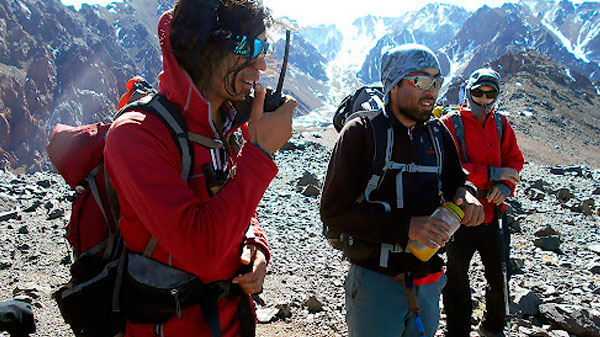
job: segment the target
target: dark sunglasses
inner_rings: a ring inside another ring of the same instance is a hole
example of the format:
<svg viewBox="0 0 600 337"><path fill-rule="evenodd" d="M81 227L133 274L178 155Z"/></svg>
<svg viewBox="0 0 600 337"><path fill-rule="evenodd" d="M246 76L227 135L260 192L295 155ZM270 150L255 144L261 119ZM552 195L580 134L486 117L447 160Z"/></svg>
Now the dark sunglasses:
<svg viewBox="0 0 600 337"><path fill-rule="evenodd" d="M407 79L410 85L421 90L429 90L432 86L435 90L439 90L443 83L444 79L440 77L433 77L425 75L419 75L413 75L404 77L404 79Z"/></svg>
<svg viewBox="0 0 600 337"><path fill-rule="evenodd" d="M245 36L237 36L236 38L237 42L233 50L234 54L241 56L248 59L253 59L258 57L261 53L268 54L270 45L267 41L265 41L255 38L253 42L249 41L248 37L244 35Z"/></svg>
<svg viewBox="0 0 600 337"><path fill-rule="evenodd" d="M492 90L494 91L484 91L477 89L473 89L472 91L471 89L471 94L473 97L477 97L479 98L485 95L488 99L495 99L498 95L498 91Z"/></svg>

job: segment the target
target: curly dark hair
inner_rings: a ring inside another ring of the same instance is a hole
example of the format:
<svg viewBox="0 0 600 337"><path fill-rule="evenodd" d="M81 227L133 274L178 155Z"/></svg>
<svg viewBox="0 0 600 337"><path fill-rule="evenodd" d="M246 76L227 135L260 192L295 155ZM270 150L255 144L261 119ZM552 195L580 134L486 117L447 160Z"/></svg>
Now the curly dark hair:
<svg viewBox="0 0 600 337"><path fill-rule="evenodd" d="M252 40L266 30L270 26L272 19L268 8L264 7L261 0L176 0L170 38L173 53L179 63L189 74L201 93L205 96L213 75L213 71L219 62L232 54L231 45L224 42L223 37L213 33L218 30L231 32L233 36L240 35L245 35ZM237 73L248 65L252 61L246 60L228 70L224 79L228 93L234 96L236 95L235 80Z"/></svg>

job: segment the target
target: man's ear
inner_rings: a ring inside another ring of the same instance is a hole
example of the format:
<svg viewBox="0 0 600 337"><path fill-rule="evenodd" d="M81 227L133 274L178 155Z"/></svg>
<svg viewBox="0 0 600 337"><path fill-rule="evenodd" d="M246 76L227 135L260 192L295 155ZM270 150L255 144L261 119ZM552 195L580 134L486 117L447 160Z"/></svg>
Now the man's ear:
<svg viewBox="0 0 600 337"><path fill-rule="evenodd" d="M393 100L395 102L398 93L398 89L399 91L403 81L404 80L401 80L390 90L390 102L391 104Z"/></svg>

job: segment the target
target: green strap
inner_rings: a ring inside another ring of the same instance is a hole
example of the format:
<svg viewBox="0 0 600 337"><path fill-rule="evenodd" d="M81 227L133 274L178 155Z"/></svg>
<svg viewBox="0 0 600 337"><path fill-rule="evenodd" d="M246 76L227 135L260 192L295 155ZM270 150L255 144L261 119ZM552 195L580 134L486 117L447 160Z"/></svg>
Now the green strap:
<svg viewBox="0 0 600 337"><path fill-rule="evenodd" d="M223 142L222 142L218 140L209 138L196 133L188 132L188 140L191 142L196 143L204 147L212 149L223 148L224 146Z"/></svg>
<svg viewBox="0 0 600 337"><path fill-rule="evenodd" d="M152 235L148 243L147 244L143 254L145 256L150 258L155 249L157 245L157 241L155 237L153 236Z"/></svg>

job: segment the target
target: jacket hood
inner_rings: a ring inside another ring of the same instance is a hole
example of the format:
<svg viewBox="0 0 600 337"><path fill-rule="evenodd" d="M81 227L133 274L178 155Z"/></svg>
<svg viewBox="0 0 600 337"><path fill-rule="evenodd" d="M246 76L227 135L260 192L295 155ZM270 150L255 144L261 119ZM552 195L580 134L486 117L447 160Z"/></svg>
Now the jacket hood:
<svg viewBox="0 0 600 337"><path fill-rule="evenodd" d="M212 120L212 109L210 103L202 95L199 91L188 73L179 65L174 54L173 55L170 39L170 35L172 28L173 11L167 11L161 16L158 26L158 35L163 57L163 71L158 75L159 83L159 93L165 96L171 102L177 106L184 115L190 131L208 136L214 138L218 137Z"/></svg>
<svg viewBox="0 0 600 337"><path fill-rule="evenodd" d="M492 69L486 68L482 68L474 71L467 81L465 88L465 96L471 109L471 113L477 117L485 114L482 119L485 121L489 113L493 108L498 99L499 95L493 101L488 104L479 104L474 101L471 95L471 90L476 89L482 86L490 86L500 93L500 88L501 78L500 74Z"/></svg>

